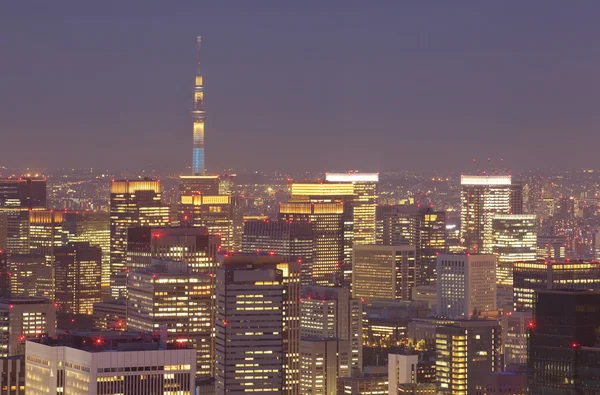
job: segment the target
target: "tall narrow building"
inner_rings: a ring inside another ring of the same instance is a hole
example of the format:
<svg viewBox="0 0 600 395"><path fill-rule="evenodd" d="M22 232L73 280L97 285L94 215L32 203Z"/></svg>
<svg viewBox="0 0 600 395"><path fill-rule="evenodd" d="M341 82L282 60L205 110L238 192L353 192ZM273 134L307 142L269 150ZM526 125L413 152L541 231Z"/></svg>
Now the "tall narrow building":
<svg viewBox="0 0 600 395"><path fill-rule="evenodd" d="M299 395L300 375L299 334L300 314L299 310L300 288L300 265L296 263L287 263L282 256L266 254L234 254L218 256L220 265L216 272L215 361L215 393L219 395L248 392L251 388L253 393L268 393L274 395Z"/></svg>
<svg viewBox="0 0 600 395"><path fill-rule="evenodd" d="M170 221L170 207L161 202L161 184L159 180L144 179L132 181L128 180L112 181L111 185L110 206L110 258L111 292L114 297L123 296L126 289L126 259L128 228L139 226L166 226Z"/></svg>
<svg viewBox="0 0 600 395"><path fill-rule="evenodd" d="M495 176L461 175L461 240L468 252L490 254L493 249L493 236L492 219L495 214L509 214L511 199L511 175Z"/></svg>
<svg viewBox="0 0 600 395"><path fill-rule="evenodd" d="M193 122L193 148L192 171L194 175L201 175L205 173L204 140L204 127L206 116L206 112L204 108L204 95L203 78L201 74L200 63L200 55L201 37L197 37L197 69L194 88L194 106L191 114Z"/></svg>

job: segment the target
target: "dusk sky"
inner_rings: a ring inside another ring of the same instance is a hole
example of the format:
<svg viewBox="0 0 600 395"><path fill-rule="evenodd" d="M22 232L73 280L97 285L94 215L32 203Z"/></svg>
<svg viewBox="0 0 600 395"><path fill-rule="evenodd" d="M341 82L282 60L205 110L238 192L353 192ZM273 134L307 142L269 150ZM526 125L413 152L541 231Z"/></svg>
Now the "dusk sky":
<svg viewBox="0 0 600 395"><path fill-rule="evenodd" d="M54 1L1 1L0 6L0 166L69 167L94 167L113 170L159 168L183 172L191 163L192 125L190 115L195 67L196 36L203 36L202 63L208 117L206 123L206 158L209 172L227 168L293 171L355 168L368 171L391 169L464 171L472 168L471 159L502 158L513 169L597 167L600 142L600 3L596 1L372 1L227 1L149 0L96 2Z"/></svg>

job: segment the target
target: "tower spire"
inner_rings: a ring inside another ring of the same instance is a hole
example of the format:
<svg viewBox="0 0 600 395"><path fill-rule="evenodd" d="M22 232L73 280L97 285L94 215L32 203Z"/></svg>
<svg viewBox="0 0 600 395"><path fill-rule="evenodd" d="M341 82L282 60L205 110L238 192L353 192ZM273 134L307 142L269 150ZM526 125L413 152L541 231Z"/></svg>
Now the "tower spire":
<svg viewBox="0 0 600 395"><path fill-rule="evenodd" d="M201 42L201 36L198 36L197 39L197 43L196 62L197 67L196 72L196 76L201 76L200 58Z"/></svg>
<svg viewBox="0 0 600 395"><path fill-rule="evenodd" d="M200 63L200 57L201 37L197 36L197 67L194 88L194 103L192 113L191 112L193 123L193 148L192 169L193 175L201 175L205 173L204 144L204 124L206 117L206 113L204 107L204 97L203 78L201 74Z"/></svg>

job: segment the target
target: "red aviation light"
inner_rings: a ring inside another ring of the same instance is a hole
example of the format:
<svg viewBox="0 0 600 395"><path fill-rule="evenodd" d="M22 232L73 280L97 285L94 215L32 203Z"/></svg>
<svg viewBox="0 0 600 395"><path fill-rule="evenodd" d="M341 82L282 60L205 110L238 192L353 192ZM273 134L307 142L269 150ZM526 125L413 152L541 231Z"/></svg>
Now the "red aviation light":
<svg viewBox="0 0 600 395"><path fill-rule="evenodd" d="M528 322L528 326L530 329L534 329L535 327L535 323L533 321L529 321L531 322Z"/></svg>
<svg viewBox="0 0 600 395"><path fill-rule="evenodd" d="M577 343L572 343L572 347L574 348L578 348L579 346L579 344Z"/></svg>
<svg viewBox="0 0 600 395"><path fill-rule="evenodd" d="M100 345L103 343L103 339L101 338L96 338L95 340L95 344Z"/></svg>
<svg viewBox="0 0 600 395"><path fill-rule="evenodd" d="M22 343L25 339L25 336L23 335L22 334L19 338Z"/></svg>

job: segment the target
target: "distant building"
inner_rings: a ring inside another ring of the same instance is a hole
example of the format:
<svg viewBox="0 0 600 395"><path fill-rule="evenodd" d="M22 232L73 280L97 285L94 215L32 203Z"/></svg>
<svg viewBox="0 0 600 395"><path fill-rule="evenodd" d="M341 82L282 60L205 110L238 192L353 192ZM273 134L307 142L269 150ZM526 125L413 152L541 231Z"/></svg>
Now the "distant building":
<svg viewBox="0 0 600 395"><path fill-rule="evenodd" d="M414 246L366 245L359 245L354 247L352 277L352 290L354 298L363 298L367 301L378 299L394 300L399 299L407 300L411 299L411 293L416 284L416 254Z"/></svg>
<svg viewBox="0 0 600 395"><path fill-rule="evenodd" d="M93 330L98 331L123 331L127 329L127 304L125 299L117 299L93 304Z"/></svg>
<svg viewBox="0 0 600 395"><path fill-rule="evenodd" d="M538 236L537 241L537 259L544 260L564 260L566 257L566 248L567 242L565 236Z"/></svg>
<svg viewBox="0 0 600 395"><path fill-rule="evenodd" d="M417 285L434 284L436 280L436 259L438 254L447 252L446 215L445 211L436 211L429 207L421 208L415 205L384 205L377 207L377 243L387 245L414 245L416 250Z"/></svg>
<svg viewBox="0 0 600 395"><path fill-rule="evenodd" d="M54 336L56 329L56 312L53 304L45 298L24 298L14 297L0 300L0 357L5 357L25 354L25 341L41 337L45 335L50 336Z"/></svg>
<svg viewBox="0 0 600 395"><path fill-rule="evenodd" d="M351 377L351 372L349 366L348 341L331 338L304 338L300 340L299 353L300 351L300 393L313 395L322 394L336 394L339 392L338 385L338 379L342 377Z"/></svg>
<svg viewBox="0 0 600 395"><path fill-rule="evenodd" d="M496 372L485 375L478 375L474 377L474 381L476 382L474 395L495 395L500 394L523 395L527 395L527 375L523 372Z"/></svg>
<svg viewBox="0 0 600 395"><path fill-rule="evenodd" d="M168 260L185 262L191 270L197 273L214 273L216 265L216 255L220 245L220 237L216 235L211 235L206 228L196 227L191 228L175 227L133 227L128 229L127 254L127 268L131 271L142 269L151 265L153 260Z"/></svg>
<svg viewBox="0 0 600 395"><path fill-rule="evenodd" d="M600 291L554 290L542 291L536 292L534 302L534 317L529 332L527 383L531 395L556 393L573 394L594 394L600 392L600 385L598 381L598 372L600 368L598 344L598 328L600 328Z"/></svg>
<svg viewBox="0 0 600 395"><path fill-rule="evenodd" d="M497 282L499 286L512 287L513 283L512 269L514 262L535 262L537 255L537 234L536 229L537 223L536 216L532 214L498 214L493 216L492 220L493 236L493 252L497 257Z"/></svg>
<svg viewBox="0 0 600 395"><path fill-rule="evenodd" d="M503 315L502 322L502 344L504 351L504 362L505 366L513 364L523 364L527 363L527 343L530 326L533 322L533 318L531 312L520 312L508 312Z"/></svg>
<svg viewBox="0 0 600 395"><path fill-rule="evenodd" d="M360 374L356 374L350 377L339 377L337 385L338 389L337 393L341 395L380 395L388 394L388 380L387 371L381 371L381 369L365 369L366 371Z"/></svg>
<svg viewBox="0 0 600 395"><path fill-rule="evenodd" d="M46 256L33 254L11 254L8 260L10 276L10 288L12 296L19 297L43 297L53 301L55 298L55 266L47 262Z"/></svg>
<svg viewBox="0 0 600 395"><path fill-rule="evenodd" d="M320 338L333 338L348 341L344 344L340 343L340 347L347 345L349 349L343 351L349 355L350 368L361 371L363 363L363 308L361 299L352 298L349 289L345 287L305 286L302 289L302 297L300 301L300 334L301 338L315 337Z"/></svg>
<svg viewBox="0 0 600 395"><path fill-rule="evenodd" d="M191 395L195 394L195 350L181 345L167 345L155 339L145 338L136 333L114 332L90 332L64 335L57 339L46 338L35 341L28 341L26 347L26 381L27 395L66 394L94 395L99 394L121 394L125 395L152 394L166 395L170 394Z"/></svg>
<svg viewBox="0 0 600 395"><path fill-rule="evenodd" d="M80 242L54 248L55 282L55 301L59 310L65 313L74 314L93 314L93 304L102 301L101 279L102 271L102 252L100 247L91 246L88 242Z"/></svg>
<svg viewBox="0 0 600 395"><path fill-rule="evenodd" d="M197 374L202 377L211 376L214 371L214 350L213 341L211 337L214 325L213 310L213 300L214 278L207 274L194 272L186 263L180 262L155 260L153 265L130 272L128 278L127 320L126 324L129 331L137 331L153 333L158 333L164 325L167 331L167 340L171 343L186 343L195 347L197 354Z"/></svg>
<svg viewBox="0 0 600 395"><path fill-rule="evenodd" d="M399 354L388 354L388 371L389 393L392 394L397 394L399 384L412 383L418 383L417 370L419 359L419 355Z"/></svg>
<svg viewBox="0 0 600 395"><path fill-rule="evenodd" d="M299 328L300 324L299 308L300 290L300 266L297 262L287 263L281 256L266 254L228 254L218 256L220 264L216 273L216 316L214 329L216 333L215 362L216 366L215 379L215 389L217 395L228 393L235 389L252 387L256 393L287 394L299 394L300 388ZM244 375L237 374L238 364L246 358L252 358L244 368Z"/></svg>
<svg viewBox="0 0 600 395"><path fill-rule="evenodd" d="M170 223L170 207L161 202L161 184L159 180L144 179L142 180L115 180L111 181L110 198L110 226L111 244L110 248L111 280L110 286L113 297L125 296L126 282L126 261L128 228L138 226L165 226Z"/></svg>
<svg viewBox="0 0 600 395"><path fill-rule="evenodd" d="M495 320L470 320L468 321L458 321L452 324L440 325L436 328L436 378L438 395L468 395L476 393L477 378L495 372L501 371L500 342L500 328Z"/></svg>
<svg viewBox="0 0 600 395"><path fill-rule="evenodd" d="M476 317L481 313L496 310L496 257L492 255L464 254L444 254L438 256L437 265L437 316L456 319L467 319Z"/></svg>
<svg viewBox="0 0 600 395"><path fill-rule="evenodd" d="M489 254L493 252L493 238L492 217L497 214L510 214L511 192L511 176L483 176L461 175L461 239L469 252Z"/></svg>
<svg viewBox="0 0 600 395"><path fill-rule="evenodd" d="M229 195L216 195L192 194L190 195L180 195L179 214L179 225L185 227L197 227L206 228L209 235L216 235L220 237L222 249L229 251L234 251L234 226L236 210L236 202L235 198Z"/></svg>
<svg viewBox="0 0 600 395"><path fill-rule="evenodd" d="M513 286L515 309L517 311L525 311L533 309L534 296L534 292L549 289L556 289L567 288L583 290L596 290L600 289L600 264L596 262L563 261L559 262L547 261L539 261L535 262L518 262L514 264L513 271Z"/></svg>
<svg viewBox="0 0 600 395"><path fill-rule="evenodd" d="M398 395L436 395L436 385L428 383L418 383L420 384L412 383L407 383L405 384L399 384L398 389Z"/></svg>
<svg viewBox="0 0 600 395"><path fill-rule="evenodd" d="M0 252L0 298L6 298L11 296L11 274L7 254L1 251Z"/></svg>
<svg viewBox="0 0 600 395"><path fill-rule="evenodd" d="M271 221L267 219L263 220L250 220L244 221L244 226L242 240L242 253L273 252L284 257L288 261L300 262L302 273L301 278L302 284L308 284L312 283L313 279L312 267L314 250L313 246L315 242L312 223L299 221Z"/></svg>

